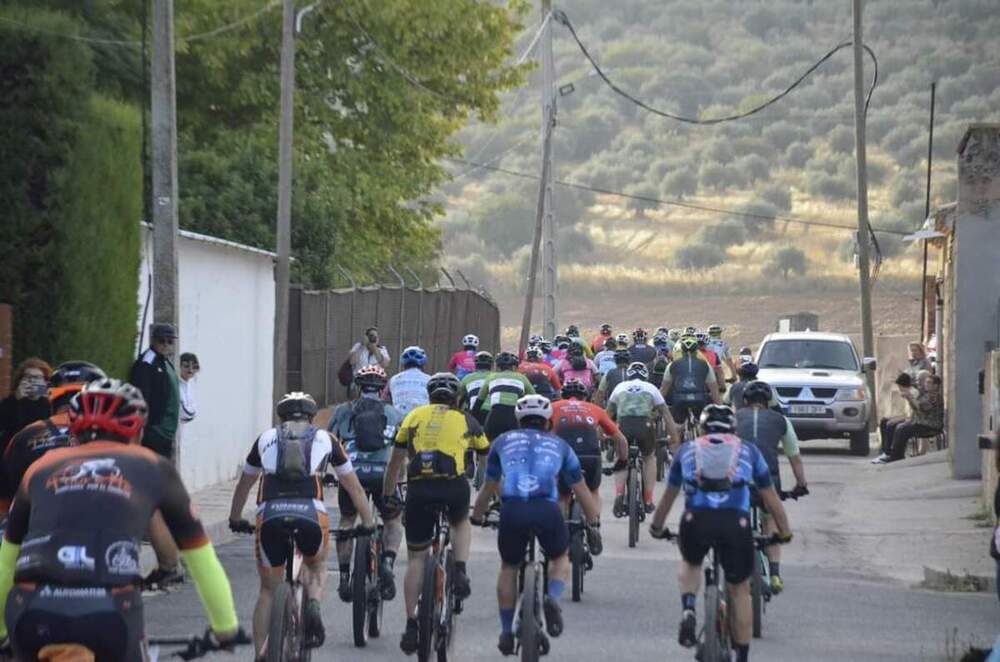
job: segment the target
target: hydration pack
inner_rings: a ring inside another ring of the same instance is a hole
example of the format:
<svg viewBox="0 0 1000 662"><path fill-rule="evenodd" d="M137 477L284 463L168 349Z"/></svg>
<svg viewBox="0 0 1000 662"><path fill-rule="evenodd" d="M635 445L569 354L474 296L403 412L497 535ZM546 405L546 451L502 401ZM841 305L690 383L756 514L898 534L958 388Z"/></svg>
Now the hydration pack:
<svg viewBox="0 0 1000 662"><path fill-rule="evenodd" d="M353 432L356 449L362 452L376 452L381 450L386 446L385 432L388 421L385 411L385 405L381 400L363 397L352 405L352 412L348 428Z"/></svg>
<svg viewBox="0 0 1000 662"><path fill-rule="evenodd" d="M696 476L697 487L704 492L727 492L742 485L744 481L737 481L743 440L734 435L726 434L700 437L694 440Z"/></svg>
<svg viewBox="0 0 1000 662"><path fill-rule="evenodd" d="M276 475L282 479L299 480L309 477L312 473L310 460L312 453L312 447L317 431L315 426L309 425L303 429L299 430L294 429L289 423L283 423L277 430L277 448Z"/></svg>
<svg viewBox="0 0 1000 662"><path fill-rule="evenodd" d="M586 357L582 355L577 354L575 355L571 355L568 360L570 365L573 370L580 371L587 369L587 361Z"/></svg>

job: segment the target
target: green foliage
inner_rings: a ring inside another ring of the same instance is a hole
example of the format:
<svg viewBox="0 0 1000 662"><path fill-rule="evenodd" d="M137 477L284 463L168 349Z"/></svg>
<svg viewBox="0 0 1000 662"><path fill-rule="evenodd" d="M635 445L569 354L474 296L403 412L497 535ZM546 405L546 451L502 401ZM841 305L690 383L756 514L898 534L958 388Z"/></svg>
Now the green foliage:
<svg viewBox="0 0 1000 662"><path fill-rule="evenodd" d="M785 246L778 249L769 259L764 266L763 271L766 275L774 276L780 274L782 278L787 279L791 272L800 276L804 276L807 272L808 262L805 253L800 249L790 246Z"/></svg>
<svg viewBox="0 0 1000 662"><path fill-rule="evenodd" d="M686 196L694 195L698 189L698 177L691 169L684 167L672 171L664 177L661 189L665 197L674 197L682 199Z"/></svg>
<svg viewBox="0 0 1000 662"><path fill-rule="evenodd" d="M784 214L790 211L791 207L791 196L788 187L775 184L770 184L759 188L759 194L762 199L773 206L779 212Z"/></svg>
<svg viewBox="0 0 1000 662"><path fill-rule="evenodd" d="M704 226L698 231L697 238L699 243L716 246L723 251L732 246L740 245L747 240L747 224L735 218L725 220L718 223Z"/></svg>
<svg viewBox="0 0 1000 662"><path fill-rule="evenodd" d="M720 265L725 261L725 252L721 247L705 243L693 243L681 247L676 250L673 257L673 263L678 268L690 271L704 271Z"/></svg>

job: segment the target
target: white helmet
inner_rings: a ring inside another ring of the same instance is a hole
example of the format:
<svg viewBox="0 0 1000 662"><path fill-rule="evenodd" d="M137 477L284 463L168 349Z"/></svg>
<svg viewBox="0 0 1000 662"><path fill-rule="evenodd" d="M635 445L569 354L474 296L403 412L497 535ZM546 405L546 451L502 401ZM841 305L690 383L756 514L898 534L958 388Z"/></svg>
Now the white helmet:
<svg viewBox="0 0 1000 662"><path fill-rule="evenodd" d="M462 345L465 347L478 347L480 342L478 336L471 334L462 337Z"/></svg>
<svg viewBox="0 0 1000 662"><path fill-rule="evenodd" d="M515 415L518 421L528 417L539 417L547 420L551 419L552 413L552 406L550 400L543 396L535 394L522 396L517 402L515 409Z"/></svg>

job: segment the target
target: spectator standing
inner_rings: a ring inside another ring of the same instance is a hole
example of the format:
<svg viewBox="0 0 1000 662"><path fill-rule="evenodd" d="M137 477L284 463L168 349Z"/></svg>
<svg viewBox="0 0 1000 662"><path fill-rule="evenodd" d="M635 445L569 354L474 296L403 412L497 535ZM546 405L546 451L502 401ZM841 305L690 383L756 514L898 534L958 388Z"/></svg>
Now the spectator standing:
<svg viewBox="0 0 1000 662"><path fill-rule="evenodd" d="M15 391L0 402L0 456L11 438L24 427L36 421L48 418L52 412L48 397L48 381L52 373L52 367L42 359L31 357L21 362L15 370L13 383Z"/></svg>
<svg viewBox="0 0 1000 662"><path fill-rule="evenodd" d="M194 379L200 371L200 362L194 353L187 352L180 355L180 378L179 385L180 407L180 423L192 422L197 414L195 383Z"/></svg>
<svg viewBox="0 0 1000 662"><path fill-rule="evenodd" d="M933 368L931 363L926 356L926 352L922 344L918 342L910 342L908 346L908 365L906 372L910 374L911 378L916 378L921 371L933 372Z"/></svg>
<svg viewBox="0 0 1000 662"><path fill-rule="evenodd" d="M390 367L390 356L386 347L379 344L379 335L377 327L370 327L365 330L364 338L352 347L349 359L354 375L361 368L368 365L376 365L386 370Z"/></svg>

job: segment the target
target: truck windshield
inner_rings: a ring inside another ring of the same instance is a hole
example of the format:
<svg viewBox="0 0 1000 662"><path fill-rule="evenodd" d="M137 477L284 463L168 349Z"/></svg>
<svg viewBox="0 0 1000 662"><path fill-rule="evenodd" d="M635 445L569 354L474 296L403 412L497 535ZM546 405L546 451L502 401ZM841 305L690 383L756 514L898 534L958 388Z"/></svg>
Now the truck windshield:
<svg viewBox="0 0 1000 662"><path fill-rule="evenodd" d="M857 371L858 367L856 358L851 345L845 342L793 339L786 340L774 340L766 343L762 349L758 362L760 369L773 368L822 369Z"/></svg>

